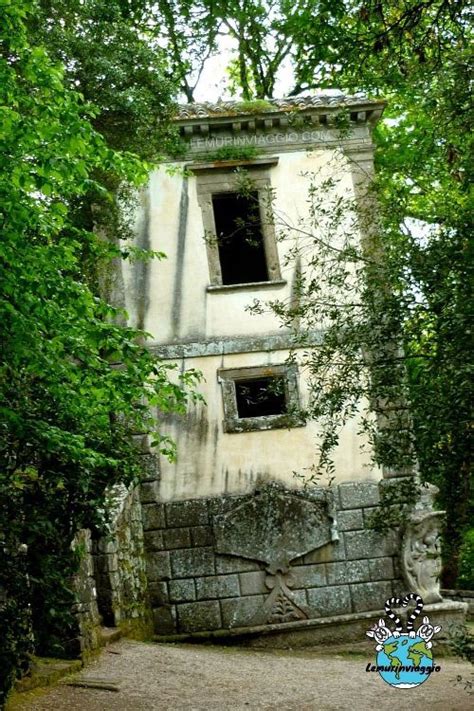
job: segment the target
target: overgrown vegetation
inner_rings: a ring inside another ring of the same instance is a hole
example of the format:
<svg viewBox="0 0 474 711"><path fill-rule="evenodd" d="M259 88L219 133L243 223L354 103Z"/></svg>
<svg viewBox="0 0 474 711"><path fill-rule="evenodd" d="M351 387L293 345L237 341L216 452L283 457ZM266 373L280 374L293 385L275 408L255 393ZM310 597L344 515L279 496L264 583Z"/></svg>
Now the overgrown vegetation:
<svg viewBox="0 0 474 711"><path fill-rule="evenodd" d="M369 519L369 526L380 533L385 533L390 529L405 525L412 509L413 503L419 499L422 489L418 482L412 477L400 478L400 480L394 479L391 486L386 486L382 489L380 505L371 515Z"/></svg>
<svg viewBox="0 0 474 711"><path fill-rule="evenodd" d="M452 625L448 630L448 644L453 653L469 662L474 663L474 638L467 625L463 624L464 625ZM470 687L472 690L472 681L470 681Z"/></svg>
<svg viewBox="0 0 474 711"><path fill-rule="evenodd" d="M252 146L224 146L206 154L206 158L211 161L240 160L252 160L258 156L258 152L256 148Z"/></svg>
<svg viewBox="0 0 474 711"><path fill-rule="evenodd" d="M273 106L270 102L264 99L255 99L253 100L249 100L237 102L235 105L235 110L239 112L250 113L262 113L269 110L272 110Z"/></svg>
<svg viewBox="0 0 474 711"><path fill-rule="evenodd" d="M462 544L460 548L459 557L459 569L458 584L461 589L470 590L474 590L474 528L470 528L464 535Z"/></svg>
<svg viewBox="0 0 474 711"><path fill-rule="evenodd" d="M137 187L146 177L147 167L137 155L113 149L115 130L108 131L110 141L96 129L108 123L111 113L85 103L64 71L43 46L29 37L28 26L39 19L38 5L14 0L3 6L0 70L2 137L0 184L2 239L0 247L2 344L0 392L1 409L0 532L0 707L16 674L28 667L28 657L34 647L39 654L67 655L73 652L77 632L71 610L73 599L69 581L78 564L70 545L76 532L83 527L101 528L106 487L118 482L128 484L140 478L139 458L133 442L134 433L150 433L157 448L172 456L172 443L160 438L151 412L183 411L197 375L191 372L175 377L143 345L147 335L121 324L124 316L111 304L102 299L84 271L85 260L107 262L122 255L121 246L98 237L90 220L93 203L113 204L116 195L109 189L124 181ZM162 92L170 99L166 82Z"/></svg>

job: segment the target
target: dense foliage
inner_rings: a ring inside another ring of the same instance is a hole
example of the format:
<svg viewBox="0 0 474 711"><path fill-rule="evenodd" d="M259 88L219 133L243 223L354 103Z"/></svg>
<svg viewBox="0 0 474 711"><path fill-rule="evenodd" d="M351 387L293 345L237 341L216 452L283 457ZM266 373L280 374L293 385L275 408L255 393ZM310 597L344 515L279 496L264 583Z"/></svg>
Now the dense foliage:
<svg viewBox="0 0 474 711"><path fill-rule="evenodd" d="M362 89L384 95L388 101L387 118L376 131L378 180L377 193L381 216L381 233L387 267L387 279L392 288L408 373L408 394L414 425L414 445L423 478L440 486L440 507L447 509L444 580L448 587L455 586L459 548L463 537L472 521L473 507L471 469L472 335L472 257L470 237L472 230L472 135L470 131L473 115L469 92L472 61L466 2L442 2L361 3L351 31L356 41L357 59L352 52L342 66L341 78L350 89Z"/></svg>
<svg viewBox="0 0 474 711"><path fill-rule="evenodd" d="M173 110L172 94L174 90L171 67L163 50L153 45L150 27L156 22L151 4L140 0L38 0L36 11L28 16L28 28L30 40L47 48L48 56L64 65L64 81L94 104L96 114L89 118L95 129L106 139L108 146L133 152L144 158L156 160L170 146L169 119Z"/></svg>
<svg viewBox="0 0 474 711"><path fill-rule="evenodd" d="M133 444L133 433L151 433L154 444L172 456L172 444L159 438L152 413L184 409L194 374L169 379L167 370L143 345L146 335L120 324L120 314L90 287L83 268L85 255L106 261L122 251L83 227L83 207L94 200L112 204L114 199L106 186L124 181L136 186L146 177L146 167L134 154L114 151L97 129L106 123L106 107L91 107L71 85L62 66L28 35L28 25L37 19L38 6L18 0L3 3L0 73L2 150L0 177L2 240L0 246L0 303L2 330L0 397L1 450L0 491L0 659L1 663L0 706L17 668L24 668L33 642L29 629L31 618L36 652L69 654L76 633L71 612L70 578L78 564L70 545L75 534L81 527L100 527L106 487L117 482L130 483L140 477L139 457ZM165 82L162 94L170 93Z"/></svg>

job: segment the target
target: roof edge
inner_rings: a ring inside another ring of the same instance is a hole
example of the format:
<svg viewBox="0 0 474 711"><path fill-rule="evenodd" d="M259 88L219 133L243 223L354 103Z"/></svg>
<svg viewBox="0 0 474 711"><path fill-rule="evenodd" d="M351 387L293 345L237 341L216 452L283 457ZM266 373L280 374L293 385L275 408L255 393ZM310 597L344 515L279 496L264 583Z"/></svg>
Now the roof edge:
<svg viewBox="0 0 474 711"><path fill-rule="evenodd" d="M323 94L318 94L311 96L299 96L276 99L248 101L220 101L216 103L206 102L180 105L174 123L182 124L206 121L210 123L220 122L224 119L238 121L239 118L247 120L253 117L272 119L282 115L293 115L313 113L334 113L346 109L352 111L364 111L372 115L376 113L380 116L386 104L383 100L369 99L362 95L355 95L351 96L342 94L333 95Z"/></svg>

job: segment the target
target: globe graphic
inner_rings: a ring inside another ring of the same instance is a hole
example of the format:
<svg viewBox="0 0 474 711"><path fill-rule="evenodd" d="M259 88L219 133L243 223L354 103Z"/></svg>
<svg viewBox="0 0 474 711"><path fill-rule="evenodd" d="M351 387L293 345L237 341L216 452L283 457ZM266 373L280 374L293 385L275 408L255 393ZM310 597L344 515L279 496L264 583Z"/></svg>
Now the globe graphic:
<svg viewBox="0 0 474 711"><path fill-rule="evenodd" d="M433 667L433 656L431 650L427 648L425 641L420 636L410 637L406 632L397 637L392 636L383 643L383 649L377 653L377 667L391 667L394 671L379 671L380 676L390 685L399 688L411 688L422 684L430 675L430 671ZM406 667L414 669L407 671Z"/></svg>

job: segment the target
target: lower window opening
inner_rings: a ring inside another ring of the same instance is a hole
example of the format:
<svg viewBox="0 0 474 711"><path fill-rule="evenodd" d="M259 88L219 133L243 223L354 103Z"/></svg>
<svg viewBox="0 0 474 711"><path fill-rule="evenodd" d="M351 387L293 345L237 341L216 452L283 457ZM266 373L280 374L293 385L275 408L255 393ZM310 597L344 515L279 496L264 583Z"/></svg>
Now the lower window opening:
<svg viewBox="0 0 474 711"><path fill-rule="evenodd" d="M263 377L258 379L240 380L235 381L236 400L238 416L240 418L258 417L272 415L279 415L287 413L287 406L285 390L285 381L283 377Z"/></svg>

